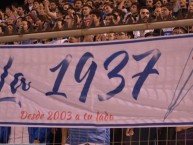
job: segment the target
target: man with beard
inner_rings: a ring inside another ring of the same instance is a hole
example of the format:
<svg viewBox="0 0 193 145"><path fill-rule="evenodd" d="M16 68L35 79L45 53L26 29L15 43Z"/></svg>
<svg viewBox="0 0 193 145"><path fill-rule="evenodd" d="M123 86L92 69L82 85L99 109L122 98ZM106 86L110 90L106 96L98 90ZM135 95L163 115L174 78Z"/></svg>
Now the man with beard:
<svg viewBox="0 0 193 145"><path fill-rule="evenodd" d="M149 8L143 7L140 9L140 17L139 22L146 23L148 23L150 19L149 20L150 16L150 13L148 9Z"/></svg>
<svg viewBox="0 0 193 145"><path fill-rule="evenodd" d="M139 15L140 13L139 20L138 22L141 23L146 23L150 22L150 13L148 9L149 8L143 7L140 9L140 11ZM144 37L146 33L151 32L153 32L153 30L142 30L140 31L134 31L134 36L135 38Z"/></svg>
<svg viewBox="0 0 193 145"><path fill-rule="evenodd" d="M76 12L77 13L81 13L81 10L83 6L83 4L82 0L75 0L74 3L74 8Z"/></svg>
<svg viewBox="0 0 193 145"><path fill-rule="evenodd" d="M23 7L23 5L22 7L21 5L17 7L17 11L18 17L24 17L25 15L25 11Z"/></svg>
<svg viewBox="0 0 193 145"><path fill-rule="evenodd" d="M46 0L44 0L45 12L46 10L47 17L48 15L51 19L53 21L57 19L57 15L56 10L57 10L57 6L55 2L56 1L50 0L52 1Z"/></svg>

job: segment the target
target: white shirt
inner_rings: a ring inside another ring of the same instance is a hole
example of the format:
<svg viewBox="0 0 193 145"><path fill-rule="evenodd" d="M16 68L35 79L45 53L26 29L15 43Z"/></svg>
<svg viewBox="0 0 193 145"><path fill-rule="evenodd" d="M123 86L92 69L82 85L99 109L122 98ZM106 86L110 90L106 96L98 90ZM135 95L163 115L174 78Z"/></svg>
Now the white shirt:
<svg viewBox="0 0 193 145"><path fill-rule="evenodd" d="M11 127L11 132L9 140L9 144L29 144L29 137L28 128L26 127Z"/></svg>

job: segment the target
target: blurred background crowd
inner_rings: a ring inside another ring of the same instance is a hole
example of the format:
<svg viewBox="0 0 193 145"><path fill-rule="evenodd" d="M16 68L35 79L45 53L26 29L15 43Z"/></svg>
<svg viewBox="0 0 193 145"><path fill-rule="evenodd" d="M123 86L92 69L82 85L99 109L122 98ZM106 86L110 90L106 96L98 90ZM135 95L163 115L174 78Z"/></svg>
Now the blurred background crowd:
<svg viewBox="0 0 193 145"><path fill-rule="evenodd" d="M7 2L0 10L0 36L8 35L21 34L42 32L57 31L76 29L80 29L98 27L112 26L121 25L128 25L140 23L150 23L162 21L166 21L182 19L191 19L193 16L193 2L185 0L31 0L15 1L11 0L13 1L9 3ZM62 38L62 42L85 41L101 41L108 40L133 38L164 35L177 34L192 32L192 26L183 26L179 28L173 28L150 30L129 32L113 33L80 37L76 40L72 40L67 37ZM26 42L21 43L40 43L39 39L38 41ZM52 40L44 40L40 42L43 43L47 42ZM76 39L74 36L72 39Z"/></svg>

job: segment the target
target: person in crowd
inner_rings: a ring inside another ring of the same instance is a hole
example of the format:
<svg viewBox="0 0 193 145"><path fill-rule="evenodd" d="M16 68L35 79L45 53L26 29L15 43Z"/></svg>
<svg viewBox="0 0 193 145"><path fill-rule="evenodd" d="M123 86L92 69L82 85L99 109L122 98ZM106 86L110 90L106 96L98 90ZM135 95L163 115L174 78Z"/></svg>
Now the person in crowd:
<svg viewBox="0 0 193 145"><path fill-rule="evenodd" d="M92 19L93 20L91 15L92 7L88 5L84 5L82 9L82 16L83 14L82 22L82 26L83 28L87 28L91 27L92 23Z"/></svg>
<svg viewBox="0 0 193 145"><path fill-rule="evenodd" d="M162 0L162 3L165 4L169 3L171 1L167 0Z"/></svg>
<svg viewBox="0 0 193 145"><path fill-rule="evenodd" d="M124 19L125 23L126 24L134 24L138 22L139 21L139 17L140 5L139 3L132 3L131 7L130 8L130 14L128 15L127 16L125 20Z"/></svg>
<svg viewBox="0 0 193 145"><path fill-rule="evenodd" d="M118 32L116 35L116 39L119 40L124 39L128 39L128 37L127 32Z"/></svg>
<svg viewBox="0 0 193 145"><path fill-rule="evenodd" d="M45 11L47 15L47 17L48 15L53 23L57 18L57 9L58 11L57 6L55 2L56 1L51 0L53 1L44 0L45 10Z"/></svg>
<svg viewBox="0 0 193 145"><path fill-rule="evenodd" d="M74 0L74 8L76 12L77 13L81 14L82 13L83 1L81 0Z"/></svg>
<svg viewBox="0 0 193 145"><path fill-rule="evenodd" d="M93 8L91 9L95 9L95 5L93 0L87 0L86 3L88 5L91 7Z"/></svg>
<svg viewBox="0 0 193 145"><path fill-rule="evenodd" d="M111 128L110 131L111 132L110 136L111 142L115 145L120 145L120 143L127 142L125 139L123 139L125 129L121 128Z"/></svg>
<svg viewBox="0 0 193 145"><path fill-rule="evenodd" d="M33 8L34 0L27 0L27 2L25 6L25 9L28 14Z"/></svg>
<svg viewBox="0 0 193 145"><path fill-rule="evenodd" d="M172 12L172 7L171 3L166 3L168 4L163 4L161 7L161 12L159 21L162 21L175 20L175 19ZM173 28L163 28L164 35L171 35Z"/></svg>
<svg viewBox="0 0 193 145"><path fill-rule="evenodd" d="M154 29L153 32L153 36L164 36L164 32L163 29Z"/></svg>
<svg viewBox="0 0 193 145"><path fill-rule="evenodd" d="M15 19L15 17L10 17L8 18L7 19L7 24L10 25L14 25Z"/></svg>
<svg viewBox="0 0 193 145"><path fill-rule="evenodd" d="M95 35L93 40L96 42L105 41L106 41L107 37L106 39L106 34L98 34L96 35Z"/></svg>
<svg viewBox="0 0 193 145"><path fill-rule="evenodd" d="M71 15L67 14L64 18L65 24L64 25L64 29L69 29L76 28L76 25L77 19L76 15Z"/></svg>
<svg viewBox="0 0 193 145"><path fill-rule="evenodd" d="M186 18L188 14L188 6L186 0L179 0L180 8L177 13L177 18L179 19Z"/></svg>
<svg viewBox="0 0 193 145"><path fill-rule="evenodd" d="M7 25L6 29L7 27L6 32L7 35L11 35L15 34L14 27L12 24L7 24Z"/></svg>
<svg viewBox="0 0 193 145"><path fill-rule="evenodd" d="M123 23L124 13L120 10L117 9L113 11L112 16L112 20L114 25L122 25Z"/></svg>
<svg viewBox="0 0 193 145"><path fill-rule="evenodd" d="M163 4L161 7L161 20L164 21L169 20L173 20L174 18L172 12L172 7L171 3L166 3L168 4Z"/></svg>
<svg viewBox="0 0 193 145"><path fill-rule="evenodd" d="M5 28L2 26L0 26L0 36L4 35L5 31Z"/></svg>
<svg viewBox="0 0 193 145"><path fill-rule="evenodd" d="M174 29L173 27L172 35L183 34L188 33L188 31L186 27L175 27Z"/></svg>
<svg viewBox="0 0 193 145"><path fill-rule="evenodd" d="M49 143L50 141L50 137L51 129L47 128L42 128L28 127L30 128L24 127L0 127L0 143L6 144L4 143L15 144L27 144L32 143L36 144L43 143Z"/></svg>
<svg viewBox="0 0 193 145"><path fill-rule="evenodd" d="M1 19L0 23L1 23L5 21L5 14L1 9L0 11L0 21Z"/></svg>
<svg viewBox="0 0 193 145"><path fill-rule="evenodd" d="M92 9L91 14L93 20L92 23L92 27L97 27L104 26L102 19L102 15L101 11L97 10L93 10Z"/></svg>
<svg viewBox="0 0 193 145"><path fill-rule="evenodd" d="M27 15L30 14L35 18L39 17L42 13L45 13L46 15L45 10L46 9L42 8L41 3L39 9L35 10L36 9L32 9L28 14L27 12Z"/></svg>
<svg viewBox="0 0 193 145"><path fill-rule="evenodd" d="M31 23L24 18L23 17L19 23L18 28L18 33L21 34L32 32L29 30L31 29L30 24Z"/></svg>
<svg viewBox="0 0 193 145"><path fill-rule="evenodd" d="M68 13L68 9L73 7L71 3L67 2L65 2L62 6L62 10L64 14L67 14Z"/></svg>
<svg viewBox="0 0 193 145"><path fill-rule="evenodd" d="M67 9L67 14L72 15L76 15L76 13L75 9L71 6Z"/></svg>
<svg viewBox="0 0 193 145"><path fill-rule="evenodd" d="M6 6L5 11L5 12L4 16L7 16L7 18L11 17L15 17L15 16L12 10L11 6ZM4 18L5 18L6 17L4 17Z"/></svg>
<svg viewBox="0 0 193 145"><path fill-rule="evenodd" d="M193 18L193 1L191 1L190 3L189 1L188 9L188 13L187 18Z"/></svg>
<svg viewBox="0 0 193 145"><path fill-rule="evenodd" d="M64 30L64 21L62 20L57 20L53 29L59 31L60 29L60 31Z"/></svg>
<svg viewBox="0 0 193 145"><path fill-rule="evenodd" d="M109 14L107 15L106 15L103 22L104 22L104 26L113 26L114 25L113 22L113 14Z"/></svg>
<svg viewBox="0 0 193 145"><path fill-rule="evenodd" d="M31 29L34 33L35 30L35 26L36 27L35 23L37 19L31 14L27 14L25 17L26 20L30 23Z"/></svg>
<svg viewBox="0 0 193 145"><path fill-rule="evenodd" d="M89 35L84 35L83 38L83 42L93 42L94 40L95 35L91 35L93 34Z"/></svg>
<svg viewBox="0 0 193 145"><path fill-rule="evenodd" d="M132 4L132 1L130 0L123 0L119 3L118 8L120 10L121 10L126 14L125 17L127 17L127 14L131 13L130 12L130 8Z"/></svg>
<svg viewBox="0 0 193 145"><path fill-rule="evenodd" d="M67 144L72 145L87 144L106 145L110 145L110 129L106 128L69 128L68 131Z"/></svg>
<svg viewBox="0 0 193 145"><path fill-rule="evenodd" d="M106 36L106 40L108 41L112 41L116 39L116 34L114 33L107 33Z"/></svg>
<svg viewBox="0 0 193 145"><path fill-rule="evenodd" d="M22 22L22 31L21 29L22 32L20 33L28 33L32 32L32 29L31 24L28 20L27 22L27 19L24 19Z"/></svg>
<svg viewBox="0 0 193 145"><path fill-rule="evenodd" d="M25 17L26 13L25 12L25 8L24 7L20 5L20 6L17 7L17 18L20 17Z"/></svg>
<svg viewBox="0 0 193 145"><path fill-rule="evenodd" d="M131 128L127 128L125 131L125 135L124 138L128 145L129 141L132 142L132 145L138 145L140 141L140 145L155 145L156 142L158 129L156 128L133 128L135 129Z"/></svg>
<svg viewBox="0 0 193 145"><path fill-rule="evenodd" d="M38 12L42 10L43 10L43 4L38 1L39 0L34 0L33 7L32 9Z"/></svg>
<svg viewBox="0 0 193 145"><path fill-rule="evenodd" d="M154 7L157 8L161 8L161 7L163 4L161 0L155 0L154 3Z"/></svg>
<svg viewBox="0 0 193 145"><path fill-rule="evenodd" d="M150 20L150 13L148 9L149 8L144 7L140 9L140 15L139 22L142 23L148 23ZM146 33L154 31L152 30L139 30L141 31L136 31L132 32L134 33L134 38L137 38L144 37Z"/></svg>
<svg viewBox="0 0 193 145"><path fill-rule="evenodd" d="M74 37L69 37L68 40L69 43L77 43L81 42L82 38L79 36L72 36Z"/></svg>
<svg viewBox="0 0 193 145"><path fill-rule="evenodd" d="M154 30L146 33L144 37L149 37L162 36L164 35L164 33L162 29L154 29Z"/></svg>
<svg viewBox="0 0 193 145"><path fill-rule="evenodd" d="M177 137L176 135L177 145L192 145L193 143L193 127L191 126L187 126L189 127L176 127L176 128Z"/></svg>
<svg viewBox="0 0 193 145"><path fill-rule="evenodd" d="M153 14L153 21L157 22L155 21L161 21L161 7L156 7Z"/></svg>
<svg viewBox="0 0 193 145"><path fill-rule="evenodd" d="M146 6L148 9L151 15L152 13L153 15L154 9L155 9L153 0L146 0Z"/></svg>
<svg viewBox="0 0 193 145"><path fill-rule="evenodd" d="M114 6L110 3L106 3L104 6L104 13L105 17L107 15L113 14L112 13L114 9Z"/></svg>
<svg viewBox="0 0 193 145"><path fill-rule="evenodd" d="M60 128L52 128L51 131L50 140L50 144L54 144L52 145L57 144L55 145L60 144L64 145L66 141L66 138L62 138L62 130L64 129ZM61 141L64 140L63 142Z"/></svg>
<svg viewBox="0 0 193 145"><path fill-rule="evenodd" d="M139 22L146 23L148 23L150 20L150 13L148 9L149 8L144 7L140 9L140 15Z"/></svg>
<svg viewBox="0 0 193 145"><path fill-rule="evenodd" d="M125 0L124 7L127 11L128 12L130 12L130 8L132 4L133 3L137 3L139 1L135 2L131 0Z"/></svg>
<svg viewBox="0 0 193 145"><path fill-rule="evenodd" d="M174 17L176 18L178 16L178 12L180 8L180 4L179 0L170 0L170 1L172 4L172 12Z"/></svg>
<svg viewBox="0 0 193 145"><path fill-rule="evenodd" d="M62 8L65 2L65 0L58 0L56 1L58 5L58 7L61 7Z"/></svg>
<svg viewBox="0 0 193 145"><path fill-rule="evenodd" d="M13 14L17 19L17 14L18 16L17 11L18 4L14 2L11 4L11 8L13 12Z"/></svg>
<svg viewBox="0 0 193 145"><path fill-rule="evenodd" d="M160 145L167 145L165 144L170 145L175 145L176 143L176 132L175 127L162 127L158 128L157 136L158 136L157 140L157 144Z"/></svg>

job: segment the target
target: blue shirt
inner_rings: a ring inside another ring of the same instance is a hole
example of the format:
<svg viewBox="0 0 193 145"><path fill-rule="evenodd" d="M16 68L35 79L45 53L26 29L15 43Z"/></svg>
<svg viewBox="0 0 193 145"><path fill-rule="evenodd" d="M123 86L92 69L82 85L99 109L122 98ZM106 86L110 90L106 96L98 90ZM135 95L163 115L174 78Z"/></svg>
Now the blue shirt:
<svg viewBox="0 0 193 145"><path fill-rule="evenodd" d="M39 140L41 144L42 143L49 143L50 133L51 135L51 129L49 128L42 128L30 127L28 128L29 138L29 142L32 143L33 143L34 140ZM0 143L8 143L8 142L10 135L11 131L11 127L0 127Z"/></svg>
<svg viewBox="0 0 193 145"><path fill-rule="evenodd" d="M76 145L84 143L95 143L105 145L110 145L110 129L104 128L88 128L90 129L84 128L71 128L69 129L68 130L68 136L67 143L71 145Z"/></svg>

